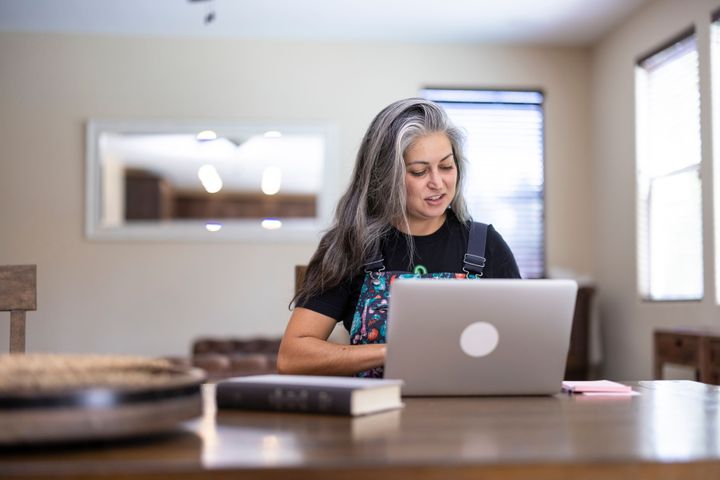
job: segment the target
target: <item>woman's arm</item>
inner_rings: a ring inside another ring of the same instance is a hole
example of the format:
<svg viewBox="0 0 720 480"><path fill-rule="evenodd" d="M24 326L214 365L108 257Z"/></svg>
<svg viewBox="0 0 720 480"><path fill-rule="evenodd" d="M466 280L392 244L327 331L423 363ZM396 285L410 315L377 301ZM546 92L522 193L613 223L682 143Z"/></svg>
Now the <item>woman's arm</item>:
<svg viewBox="0 0 720 480"><path fill-rule="evenodd" d="M358 372L383 365L385 357L385 344L347 345L328 342L327 339L336 325L336 320L330 317L302 307L296 307L293 311L280 345L277 363L279 373L286 374L331 375L351 375Z"/></svg>

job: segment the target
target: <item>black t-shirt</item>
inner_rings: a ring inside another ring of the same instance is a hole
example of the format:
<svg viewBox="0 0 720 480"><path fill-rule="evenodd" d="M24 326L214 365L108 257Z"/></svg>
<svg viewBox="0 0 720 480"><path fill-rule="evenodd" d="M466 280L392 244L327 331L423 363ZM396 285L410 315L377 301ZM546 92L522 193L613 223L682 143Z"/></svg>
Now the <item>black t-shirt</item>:
<svg viewBox="0 0 720 480"><path fill-rule="evenodd" d="M469 228L461 223L449 210L446 220L442 227L432 234L425 236L413 236L414 248L414 257L412 263L408 263L409 252L406 235L394 228L381 242L381 251L386 271L413 271L416 266L421 265L425 267L428 273L448 272L463 273L463 256L467 251ZM345 327L349 332L365 273L359 272L352 279L307 300L298 305L343 322ZM520 278L519 270L511 250L499 233L490 225L487 231L485 254L486 262L483 272L483 278Z"/></svg>

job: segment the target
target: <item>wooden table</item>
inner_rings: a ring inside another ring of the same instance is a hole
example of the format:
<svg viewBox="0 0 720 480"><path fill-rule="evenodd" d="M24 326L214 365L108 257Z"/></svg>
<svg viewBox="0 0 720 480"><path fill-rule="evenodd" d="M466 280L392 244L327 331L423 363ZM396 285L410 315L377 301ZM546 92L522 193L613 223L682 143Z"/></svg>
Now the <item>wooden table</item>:
<svg viewBox="0 0 720 480"><path fill-rule="evenodd" d="M574 396L494 398L408 398L404 409L356 418L284 413L214 412L213 386L206 388L207 409L203 418L183 425L180 432L154 439L72 447L0 450L0 478L7 480L16 478L209 479L290 479L303 478L343 480L419 479L522 478L544 479L557 478L591 479L608 478L658 479L671 478L696 479L720 478L720 388L689 381L651 381L632 384L641 395L630 397L592 397Z"/></svg>
<svg viewBox="0 0 720 480"><path fill-rule="evenodd" d="M695 370L697 380L704 383L713 384L720 384L720 329L705 327L686 327L670 329L659 329L654 332L654 374L656 379L663 379L663 366L667 363L690 367Z"/></svg>

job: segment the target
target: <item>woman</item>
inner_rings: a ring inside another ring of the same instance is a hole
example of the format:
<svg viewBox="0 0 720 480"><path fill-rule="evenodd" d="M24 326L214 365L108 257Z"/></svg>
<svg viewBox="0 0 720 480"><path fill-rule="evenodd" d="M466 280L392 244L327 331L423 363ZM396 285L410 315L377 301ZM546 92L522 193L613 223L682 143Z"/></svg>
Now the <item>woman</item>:
<svg viewBox="0 0 720 480"><path fill-rule="evenodd" d="M333 225L323 237L308 266L303 286L294 300L295 306L281 343L278 358L278 370L282 373L305 374L350 375L365 372L364 376L381 376L385 357L384 330L390 283L395 276L388 273L400 271L438 278L465 276L463 258L467 251L471 223L462 191L467 166L462 151L462 134L450 122L441 107L425 99L411 98L393 103L381 111L370 124L358 152L351 185L339 201ZM490 278L520 278L518 269L511 251L500 235L489 225L486 234L483 277ZM328 342L327 338L340 320L351 333L351 346Z"/></svg>

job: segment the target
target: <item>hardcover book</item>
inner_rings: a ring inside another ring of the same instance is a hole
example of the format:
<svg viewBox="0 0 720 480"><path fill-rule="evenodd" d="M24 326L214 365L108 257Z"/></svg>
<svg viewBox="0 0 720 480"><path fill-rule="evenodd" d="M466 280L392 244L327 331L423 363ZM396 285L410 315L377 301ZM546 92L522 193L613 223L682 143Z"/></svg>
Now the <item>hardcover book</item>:
<svg viewBox="0 0 720 480"><path fill-rule="evenodd" d="M237 377L218 382L216 388L216 401L218 409L241 409L301 412L344 415L363 415L402 407L401 396L402 380L323 376L283 375L274 374Z"/></svg>

